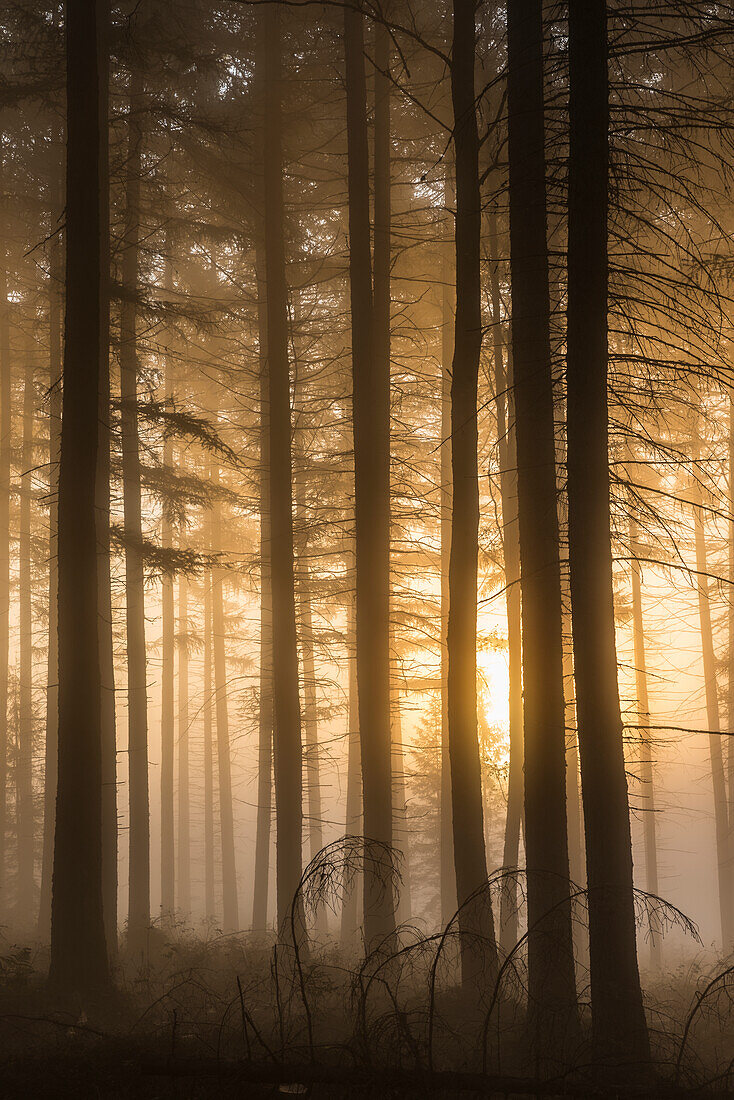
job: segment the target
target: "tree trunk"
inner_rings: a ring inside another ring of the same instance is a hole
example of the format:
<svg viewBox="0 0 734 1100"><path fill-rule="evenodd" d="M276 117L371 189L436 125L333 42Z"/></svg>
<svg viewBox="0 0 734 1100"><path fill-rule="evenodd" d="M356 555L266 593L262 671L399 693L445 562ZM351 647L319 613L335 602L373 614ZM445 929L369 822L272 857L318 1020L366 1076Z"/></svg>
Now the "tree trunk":
<svg viewBox="0 0 734 1100"><path fill-rule="evenodd" d="M49 573L48 583L49 605L45 756L44 765L44 814L42 870L38 928L40 941L47 942L50 936L51 924L51 900L58 759L58 550L58 484L61 432L61 407L62 293L61 281L63 277L60 239L57 234L51 249L49 299Z"/></svg>
<svg viewBox="0 0 734 1100"><path fill-rule="evenodd" d="M608 370L608 300L607 212L608 202L608 93L606 7L603 0L571 0L569 11L570 118L567 349L567 402L569 545L577 713L587 864L593 1040L595 1060L642 1065L649 1059L649 1045L637 964L630 823L617 675L610 525L607 374Z"/></svg>
<svg viewBox="0 0 734 1100"><path fill-rule="evenodd" d="M285 259L283 192L280 12L268 5L263 17L265 92L264 185L269 401L271 564L273 640L274 761L277 841L276 863L277 923L281 933L290 918L291 906L302 873L302 745L295 602L293 541L290 376L288 349L288 314Z"/></svg>
<svg viewBox="0 0 734 1100"><path fill-rule="evenodd" d="M16 779L17 883L16 905L18 921L21 927L30 927L34 917L34 879L35 827L33 797L33 627L32 604L31 515L33 487L33 442L35 399L33 358L34 348L30 341L25 341L23 349L24 384L20 489L19 547L19 717L15 772Z"/></svg>
<svg viewBox="0 0 734 1100"><path fill-rule="evenodd" d="M10 328L10 308L7 297L6 249L4 240L0 245L0 912L6 912L6 848L7 814L8 740L8 685L10 586L10 511L12 438ZM0 174L3 162L0 158Z"/></svg>
<svg viewBox="0 0 734 1100"><path fill-rule="evenodd" d="M191 882L190 878L191 846L190 828L189 703L189 653L188 580L181 574L178 584L178 795L178 853L177 866L178 878L177 909L184 920L189 921L191 913Z"/></svg>
<svg viewBox="0 0 734 1100"><path fill-rule="evenodd" d="M659 895L656 831L656 819L652 744L650 732L650 712L648 691L646 651L643 621L641 575L640 563L638 557L640 552L638 526L634 517L630 517L629 526L630 553L632 558L631 571L632 617L635 678L640 744L640 778L643 803L643 826L646 880L646 890L653 895ZM659 970L661 965L661 936L656 929L650 928L650 963L654 969Z"/></svg>
<svg viewBox="0 0 734 1100"><path fill-rule="evenodd" d="M356 667L356 631L355 576L354 553L349 552L346 563L347 591L347 618L346 641L348 668L347 755L347 777L345 835L356 836L363 834L361 818L361 772L358 701ZM359 902L359 882L353 882L350 889L345 891L341 919L340 942L346 950L354 944L358 926Z"/></svg>
<svg viewBox="0 0 734 1100"><path fill-rule="evenodd" d="M223 930L228 933L239 931L236 866L235 862L234 829L228 711L224 605L223 594L224 569L218 565L212 572L212 610L214 673L214 692L216 703L217 750L222 864L223 908ZM212 515L212 550L216 553L222 551L221 504L217 501L214 505ZM212 468L212 483L217 487L220 477L218 465L214 464Z"/></svg>
<svg viewBox="0 0 734 1100"><path fill-rule="evenodd" d="M728 839L729 851L734 858L734 598L730 595L728 602L728 664L727 705L728 735L727 742L728 786L728 817L729 835ZM729 390L729 423L728 460L729 492L728 499L730 516L734 516L734 390ZM734 586L734 517L729 524L728 551L728 572L730 585ZM730 593L734 593L734 587L730 587ZM731 873L734 880L734 864Z"/></svg>
<svg viewBox="0 0 734 1100"><path fill-rule="evenodd" d="M571 915L566 813L565 726L559 532L558 528L548 269L543 71L542 0L524 3L513 0L508 10L508 90L513 367L516 420L517 496L522 604L522 662L524 754L524 811L527 881L528 945L528 983L532 1050L543 1073L563 1063L578 1029Z"/></svg>
<svg viewBox="0 0 734 1100"><path fill-rule="evenodd" d="M59 767L54 862L50 980L61 989L88 993L110 982L103 905L102 856L102 741L97 564L96 484L99 443L98 430L100 379L107 371L108 348L101 339L106 327L102 319L105 301L107 220L107 166L106 101L107 58L99 47L104 8L97 9L97 0L66 0L66 53L67 65L66 310L63 407L59 489Z"/></svg>
<svg viewBox="0 0 734 1100"><path fill-rule="evenodd" d="M212 725L212 583L211 570L207 570L203 577L204 599L203 693L202 715L203 721L204 779L204 915L206 921L214 921L216 912L215 896L214 851L214 771Z"/></svg>
<svg viewBox="0 0 734 1100"><path fill-rule="evenodd" d="M478 538L479 520L477 398L478 370L481 345L480 248L481 206L478 167L479 148L475 98L475 6L473 0L453 0L454 28L451 67L456 175L456 313L451 395L452 480L453 490L449 578L448 659L448 725L452 791L454 855L460 929L462 933L462 976L466 992L473 988L483 965L492 973L498 965L490 896L485 891L474 897L487 881L480 758L478 740L476 674Z"/></svg>
<svg viewBox="0 0 734 1100"><path fill-rule="evenodd" d="M260 380L260 581L260 655L259 690L258 782L255 867L254 871L253 930L264 931L267 926L272 806L273 701L272 686L272 602L270 556L270 497L269 388L267 346L267 297L263 257L259 252L256 259L258 286L258 325Z"/></svg>
<svg viewBox="0 0 734 1100"><path fill-rule="evenodd" d="M518 868L523 799L523 727L520 561L518 519L517 463L512 370L512 362L509 356L506 368L502 328L499 271L497 259L499 252L496 216L491 214L489 228L493 256L490 260L490 285L492 317L494 370L502 516L502 538L508 632L509 718L509 765L506 819L503 852L503 866L511 875L504 884L501 896L500 941L505 956L518 941L518 882L514 874Z"/></svg>
<svg viewBox="0 0 734 1100"><path fill-rule="evenodd" d="M729 953L734 942L734 918L732 882L732 864L729 842L729 827L726 782L723 756L716 667L710 601L710 588L708 559L700 483L694 475L692 483L693 512L698 599L710 761L713 791L718 885L722 946L724 955ZM700 441L696 433L692 448L694 461L700 453Z"/></svg>
<svg viewBox="0 0 734 1100"><path fill-rule="evenodd" d="M136 950L143 949L150 922L150 873L148 759L148 740L144 580L142 549L142 517L137 399L137 297L139 290L140 200L142 162L141 91L140 80L134 67L131 77L128 129L128 153L126 171L126 204L122 266L123 299L121 304L120 353L122 460L125 543L125 569L129 780L129 865L128 942Z"/></svg>
<svg viewBox="0 0 734 1100"><path fill-rule="evenodd" d="M164 922L171 922L175 909L175 851L174 828L174 697L175 687L174 664L175 632L174 581L170 574L164 572L161 584L162 622L161 713L161 763L160 786L161 810L161 914ZM172 548L173 543L172 525L169 507L164 502L161 529L161 544L164 550ZM166 438L163 447L163 465L166 470L173 469L173 446L171 438ZM166 362L164 386L166 406L171 410L171 366Z"/></svg>
<svg viewBox="0 0 734 1100"><path fill-rule="evenodd" d="M451 543L452 502L451 417L451 368L454 346L454 303L452 293L454 266L448 241L444 250L442 304L441 387L440 510L440 594L441 616L440 640L441 720L440 765L440 875L441 923L445 928L457 910L456 881L453 852L453 828L451 806L451 774L448 731L448 648L447 644L449 609L449 570ZM450 206L454 199L450 176L445 186L446 207Z"/></svg>
<svg viewBox="0 0 734 1100"><path fill-rule="evenodd" d="M352 352L356 571L356 657L365 839L392 848L392 782L389 679L389 460L390 438L389 347L385 358L383 317L382 343L375 346L376 329L373 302L370 238L369 165L362 13L344 8L344 33L348 162L349 257ZM388 877L391 857L387 850L381 857L366 860L364 888L364 936L368 951L393 935L395 927L394 899ZM384 278L385 216L387 196L375 194L380 203ZM383 311L385 288L379 287Z"/></svg>

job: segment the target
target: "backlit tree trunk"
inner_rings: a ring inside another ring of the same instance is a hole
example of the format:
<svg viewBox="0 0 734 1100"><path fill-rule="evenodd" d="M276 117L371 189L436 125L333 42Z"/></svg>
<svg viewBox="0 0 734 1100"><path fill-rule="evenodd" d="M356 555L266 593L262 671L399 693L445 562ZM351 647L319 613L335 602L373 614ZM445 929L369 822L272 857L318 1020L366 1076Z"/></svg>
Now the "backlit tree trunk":
<svg viewBox="0 0 734 1100"><path fill-rule="evenodd" d="M363 29L362 14L345 7L344 18L348 168L350 305L351 313L355 491L356 601L356 657L364 822L366 840L392 846L392 785L389 678L389 451L390 442L389 353L376 345L370 237L369 168ZM364 885L365 944L369 950L393 934L395 926L394 900L385 880L388 870L373 859L367 861ZM383 220L385 201L382 195Z"/></svg>
<svg viewBox="0 0 734 1100"><path fill-rule="evenodd" d="M220 821L223 902L223 931L228 932L239 931L239 921L234 839L234 825L231 772L231 755L229 731L228 691L226 661L226 634L223 591L224 569L219 565L212 570L212 615L216 728ZM212 549L214 553L222 551L221 504L216 501L212 513ZM216 487L220 481L219 467L215 463L212 467L212 483Z"/></svg>
<svg viewBox="0 0 734 1100"><path fill-rule="evenodd" d="M508 11L508 90L512 312L512 337L516 432L518 519L522 605L522 661L524 757L524 814L527 881L528 943L528 985L533 1052L543 1071L564 1060L563 1041L574 1038L577 1021L566 819L565 728L559 534L557 513L547 232L542 23L542 3L511 2Z"/></svg>
<svg viewBox="0 0 734 1100"><path fill-rule="evenodd" d="M109 970L103 908L102 857L102 738L99 645L96 494L100 376L108 370L108 349L101 339L106 327L103 321L107 227L106 57L100 47L100 24L107 11L94 0L66 0L67 113L66 228L66 322L64 348L64 382L59 491L59 762L54 865L50 980L58 987L87 993L109 983Z"/></svg>
<svg viewBox="0 0 734 1100"><path fill-rule="evenodd" d="M647 892L659 895L656 829L656 815L653 764L653 751L650 729L650 710L648 692L647 663L642 602L641 567L638 558L640 551L638 526L634 517L630 517L629 526L630 553L632 558L631 570L632 620L636 695L639 726L640 762L640 778L643 803L643 828L646 878L645 885ZM661 936L656 929L651 929L649 941L651 965L658 970L661 964Z"/></svg>
<svg viewBox="0 0 734 1100"><path fill-rule="evenodd" d="M286 926L302 869L302 763L301 722L295 604L293 540L290 371L288 349L288 314L285 260L283 189L281 55L280 13L276 7L268 6L263 16L265 91L264 178L266 291L267 295L267 344L269 385L270 499L270 554L272 597L274 734L274 762L277 836L276 865L277 922L280 931Z"/></svg>
<svg viewBox="0 0 734 1100"><path fill-rule="evenodd" d="M24 392L23 398L19 533L19 712L18 733L15 765L16 803L17 917L23 927L29 926L33 919L35 827L33 800L33 624L32 601L31 511L33 488L33 442L35 400L33 359L36 348L27 340L23 348Z"/></svg>
<svg viewBox="0 0 734 1100"><path fill-rule="evenodd" d="M608 91L606 6L603 0L571 0L569 13L570 114L567 346L567 404L569 545L577 716L587 861L591 986L594 1053L597 1061L613 1060L638 1065L650 1057L637 962L630 825L617 674L610 523L608 435L608 265L607 242L608 174Z"/></svg>
<svg viewBox="0 0 734 1100"><path fill-rule="evenodd" d="M177 718L178 742L178 811L177 908L184 919L188 921L191 911L191 885L190 874L191 852L190 817L190 801L189 668L189 653L188 580L183 574L178 581L178 713Z"/></svg>
<svg viewBox="0 0 734 1100"><path fill-rule="evenodd" d="M454 0L451 70L456 176L456 310L451 395L452 486L453 490L449 576L448 649L448 725L453 817L454 860L462 939L462 972L465 989L472 987L486 961L490 974L498 966L491 902L487 892L473 897L487 881L477 714L477 675L476 668L478 544L479 519L477 399L478 371L481 345L480 250L481 207L478 166L479 147L475 98L475 6L473 0Z"/></svg>
<svg viewBox="0 0 734 1100"><path fill-rule="evenodd" d="M141 92L140 80L133 69L130 87L126 176L126 203L122 268L123 297L121 306L120 341L121 417L125 552L129 788L129 875L128 938L134 949L142 948L150 921L150 874L147 699L144 580L142 550L142 516L137 402L138 396L137 297L139 290L140 202L142 161Z"/></svg>
<svg viewBox="0 0 734 1100"><path fill-rule="evenodd" d="M165 922L171 920L175 906L174 782L174 710L175 686L174 663L175 632L174 581L170 573L164 573L161 582L161 628L162 632L161 703L161 772L160 776L161 822L161 914ZM172 525L169 506L164 503L161 530L161 545L164 550L171 548L173 543ZM166 438L163 447L163 465L166 470L173 469L173 447L171 439ZM171 408L171 366L166 363L164 384L166 405Z"/></svg>

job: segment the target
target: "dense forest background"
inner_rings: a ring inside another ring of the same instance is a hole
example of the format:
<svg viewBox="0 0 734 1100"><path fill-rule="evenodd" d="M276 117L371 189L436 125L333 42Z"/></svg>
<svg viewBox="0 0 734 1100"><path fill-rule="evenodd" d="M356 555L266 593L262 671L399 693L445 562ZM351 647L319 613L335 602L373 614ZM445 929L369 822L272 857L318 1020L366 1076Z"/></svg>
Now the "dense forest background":
<svg viewBox="0 0 734 1100"><path fill-rule="evenodd" d="M27 1095L29 1066L68 1063L70 1096L109 1075L111 1095L146 1095L111 1050L188 1081L225 1073L230 1086L321 1088L315 1095L408 1094L411 1088L589 1095L595 1090L730 1095L734 1029L734 405L732 280L734 8L727 4L671 1L275 0L70 0L57 6L12 0L0 14L0 1025L11 1051L11 1095Z"/></svg>

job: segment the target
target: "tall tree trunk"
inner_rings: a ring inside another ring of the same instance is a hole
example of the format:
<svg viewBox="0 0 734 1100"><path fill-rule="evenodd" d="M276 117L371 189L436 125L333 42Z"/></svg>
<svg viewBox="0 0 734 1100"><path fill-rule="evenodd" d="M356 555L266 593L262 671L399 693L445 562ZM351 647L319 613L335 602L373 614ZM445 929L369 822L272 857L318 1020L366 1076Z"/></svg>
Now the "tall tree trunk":
<svg viewBox="0 0 734 1100"><path fill-rule="evenodd" d="M162 657L161 680L161 763L160 786L161 812L160 820L161 834L161 914L164 921L169 922L174 914L175 902L174 782L174 710L175 684L174 665L175 631L174 583L171 574L163 572L162 581ZM161 530L161 544L164 550L172 548L173 543L172 525L169 507L164 503ZM173 443L168 437L163 444L163 465L166 470L173 469ZM166 407L171 410L171 366L166 362L164 384Z"/></svg>
<svg viewBox="0 0 734 1100"><path fill-rule="evenodd" d="M732 863L730 847L726 778L724 767L715 655L710 602L710 583L701 489L699 481L694 477L692 487L693 512L698 599L710 761L713 791L720 921L723 953L728 955L734 942L734 898L732 888ZM692 448L694 460L700 455L700 443L697 426Z"/></svg>
<svg viewBox="0 0 734 1100"><path fill-rule="evenodd" d="M150 860L148 762L148 739L144 580L142 549L142 518L138 415L137 296L139 292L140 204L142 160L141 83L135 67L131 75L128 129L128 153L126 171L126 204L122 266L123 297L121 306L120 347L122 466L125 542L125 565L129 786L129 864L128 941L135 950L142 949L150 922Z"/></svg>
<svg viewBox="0 0 734 1100"><path fill-rule="evenodd" d="M181 574L178 584L178 786L178 858L177 862L178 880L177 908L184 919L188 920L191 913L191 882L190 877L191 849L190 823L189 704L189 653L188 580Z"/></svg>
<svg viewBox="0 0 734 1100"><path fill-rule="evenodd" d="M356 616L354 551L347 555L346 567L347 587L347 614L346 643L348 667L347 732L347 776L345 834L355 836L363 834L361 818L361 771L358 700L356 666ZM353 945L356 937L359 911L359 883L353 882L350 889L345 892L341 918L340 941L345 950Z"/></svg>
<svg viewBox="0 0 734 1100"><path fill-rule="evenodd" d="M567 843L562 624L559 537L557 507L547 231L543 66L542 0L525 3L513 0L508 9L508 90L513 369L516 418L517 486L521 588L524 757L524 812L527 879L528 945L528 986L533 1052L544 1072L564 1060L564 1044L576 1037L577 1017Z"/></svg>
<svg viewBox="0 0 734 1100"><path fill-rule="evenodd" d="M290 383L288 347L288 316L285 257L283 189L281 50L280 13L276 7L268 6L263 17L265 92L264 170L265 244L269 402L271 563L273 642L274 759L277 840L276 865L277 923L281 932L289 919L292 903L302 872L302 764L301 723L294 583Z"/></svg>
<svg viewBox="0 0 734 1100"><path fill-rule="evenodd" d="M102 849L103 907L108 955L112 958L116 957L118 946L118 845L116 711L111 574L110 501L110 408L111 400L109 363L110 285L109 198L108 165L108 96L109 20L106 7L100 6L98 27L100 52L104 59L104 77L100 86L100 133L103 146L105 184L100 193L100 217L102 225L100 339L103 354L100 362L96 501L99 638L99 659L101 694Z"/></svg>
<svg viewBox="0 0 734 1100"><path fill-rule="evenodd" d="M649 1058L649 1045L637 964L630 823L617 674L610 525L608 434L608 301L607 211L608 205L608 92L606 6L603 0L571 0L569 14L570 116L567 347L567 402L569 545L577 714L587 861L593 1039L596 1060L641 1064Z"/></svg>
<svg viewBox="0 0 734 1100"><path fill-rule="evenodd" d="M96 494L100 376L106 374L108 349L102 342L106 251L107 163L106 103L107 58L99 46L105 39L100 24L107 11L94 0L66 0L66 56L67 64L66 311L62 432L59 486L59 762L53 888L50 980L59 988L87 993L109 983L109 969L103 909L102 856L102 745L99 643Z"/></svg>
<svg viewBox="0 0 734 1100"><path fill-rule="evenodd" d="M267 345L267 296L262 245L256 259L258 294L258 326L260 381L260 486L260 659L259 682L258 779L256 836L253 903L253 930L262 932L267 926L272 806L273 700L272 687L272 602L270 556L271 550L269 487L270 463L269 388Z"/></svg>
<svg viewBox="0 0 734 1100"><path fill-rule="evenodd" d="M38 931L40 939L45 943L51 935L51 900L58 758L58 481L61 437L61 413L62 289L61 282L63 277L60 239L57 234L51 247L49 298L49 574L48 582L49 602L45 756L44 765L44 814L42 868Z"/></svg>
<svg viewBox="0 0 734 1100"><path fill-rule="evenodd" d="M6 251L4 240L0 245L0 913L6 910L6 851L8 752L8 685L10 586L10 517L12 429L11 402L10 309L7 297Z"/></svg>
<svg viewBox="0 0 734 1100"><path fill-rule="evenodd" d="M409 839L410 835L407 810L407 788L402 727L401 698L397 670L394 666L391 681L391 731L393 762L394 792L394 843L403 858L400 868L401 878L396 918L400 924L408 924L412 919L410 847ZM397 666L397 659L392 663Z"/></svg>
<svg viewBox="0 0 734 1100"><path fill-rule="evenodd" d="M448 730L448 648L447 644L449 609L449 572L451 541L452 503L451 416L451 368L454 346L454 304L452 292L454 277L454 265L450 247L446 242L443 264L441 364L440 529L440 598L441 616L440 639L441 725L440 758L440 877L441 923L445 928L456 912L456 880L453 852L453 828L451 806L451 773ZM454 200L452 183L449 176L445 185L445 198L447 209Z"/></svg>
<svg viewBox="0 0 734 1100"><path fill-rule="evenodd" d="M392 782L389 683L389 461L390 439L389 348L376 347L370 238L369 166L362 13L344 8L344 33L348 162L349 260L352 352L356 566L356 656L365 840L392 847ZM364 897L364 935L368 951L393 934L395 927L394 899L380 859L367 859L365 866ZM385 216L385 195L380 196L384 250Z"/></svg>
<svg viewBox="0 0 734 1100"><path fill-rule="evenodd" d="M490 215L489 228L493 256L490 260L490 287L492 315L494 370L502 516L502 539L508 630L509 718L509 764L507 806L503 851L503 866L511 875L504 884L501 896L500 941L505 956L518 941L518 883L513 874L518 868L523 799L523 728L520 557L518 521L517 463L512 370L510 355L506 367L502 327L498 256L499 246L496 215Z"/></svg>
<svg viewBox="0 0 734 1100"><path fill-rule="evenodd" d="M218 565L212 572L212 613L214 672L214 692L216 703L217 750L223 897L223 931L234 932L239 930L239 922L234 837L234 824L231 773L231 758L227 688L226 651L226 635L223 592L224 569ZM214 505L212 513L212 550L216 553L222 550L221 504L217 501ZM219 485L220 474L218 465L213 464L211 480L215 487Z"/></svg>
<svg viewBox="0 0 734 1100"><path fill-rule="evenodd" d="M305 737L306 779L309 827L309 858L313 860L323 847L323 817L321 791L320 756L318 733L318 699L313 634L313 618L309 568L306 549L301 559L298 588L302 630L301 649L302 656L304 704L303 709L303 720Z"/></svg>
<svg viewBox="0 0 734 1100"><path fill-rule="evenodd" d="M630 552L632 557L631 577L633 643L638 720L640 725L640 777L643 801L643 826L646 880L646 890L653 895L659 895L656 830L656 818L652 744L650 730L650 712L648 690L646 649L643 619L639 535L636 519L630 516L629 527ZM659 969L661 964L661 936L656 929L650 929L650 962L654 969Z"/></svg>
<svg viewBox="0 0 734 1100"><path fill-rule="evenodd" d="M462 972L465 989L471 989L485 960L491 972L497 969L497 955L490 897L486 891L468 901L487 881L480 758L478 740L476 675L478 536L479 522L477 392L481 341L480 250L481 206L478 167L479 147L475 98L475 5L473 0L454 0L451 70L456 174L456 312L451 394L452 485L453 489L451 543L449 574L448 657L448 725L452 791L454 858L462 940Z"/></svg>
<svg viewBox="0 0 734 1100"><path fill-rule="evenodd" d="M203 681L203 702L202 706L204 765L204 912L205 920L210 921L214 920L216 911L215 897L214 850L214 771L212 725L212 585L211 570L207 570L203 577L204 599Z"/></svg>
<svg viewBox="0 0 734 1100"><path fill-rule="evenodd" d="M35 402L33 345L27 340L23 348L24 385L20 489L19 546L19 723L15 769L17 797L16 806L17 918L22 927L29 927L35 916L33 912L34 897L35 827L33 800L33 745L34 729L33 706L33 626L32 603L31 516L33 465L33 439Z"/></svg>
<svg viewBox="0 0 734 1100"><path fill-rule="evenodd" d="M728 730L727 746L728 782L728 802L729 850L734 858L734 587L730 587L727 618L728 622L727 712ZM728 500L730 516L728 543L728 573L730 586L734 586L734 390L729 389L729 419L728 464L729 489ZM732 879L734 879L734 866L732 866Z"/></svg>

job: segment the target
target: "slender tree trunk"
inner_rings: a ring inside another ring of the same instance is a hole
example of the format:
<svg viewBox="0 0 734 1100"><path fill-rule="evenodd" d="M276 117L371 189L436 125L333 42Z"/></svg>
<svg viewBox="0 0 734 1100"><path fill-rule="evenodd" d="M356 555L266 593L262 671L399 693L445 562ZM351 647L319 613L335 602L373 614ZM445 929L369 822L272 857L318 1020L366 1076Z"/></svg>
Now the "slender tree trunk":
<svg viewBox="0 0 734 1100"><path fill-rule="evenodd" d="M345 835L356 836L363 834L361 818L361 771L358 700L356 666L356 617L354 552L347 555L346 570L348 591L346 643L348 667L347 760L347 779ZM341 920L340 941L345 950L354 944L359 922L359 885L356 881L344 896Z"/></svg>
<svg viewBox="0 0 734 1100"><path fill-rule="evenodd" d="M177 907L184 919L189 920L191 912L191 891L190 868L191 858L190 803L189 668L189 655L188 580L181 574L178 584L178 793L178 888Z"/></svg>
<svg viewBox="0 0 734 1100"><path fill-rule="evenodd" d="M134 68L130 86L126 188L126 207L122 264L122 280L125 291L121 304L120 355L122 459L125 549L129 788L129 864L128 941L135 950L142 949L150 922L150 860L148 764L148 739L144 580L142 549L142 516L138 418L137 296L139 285L140 199L142 162L141 91L140 80Z"/></svg>
<svg viewBox="0 0 734 1100"><path fill-rule="evenodd" d="M239 930L239 922L234 837L234 825L232 793L226 658L226 635L223 592L224 568L217 566L212 570L212 611L214 674L214 690L216 705L217 748L223 897L223 931L234 932ZM217 501L212 511L212 550L216 553L222 550L221 504ZM219 484L219 468L215 463L212 468L212 481L215 487Z"/></svg>
<svg viewBox="0 0 734 1100"><path fill-rule="evenodd" d="M304 688L303 722L305 735L306 781L308 799L309 837L309 855L312 860L323 847L323 821L318 730L318 704L316 671L313 638L313 620L309 568L306 552L301 561L299 581L300 618L302 626L301 646Z"/></svg>
<svg viewBox="0 0 734 1100"><path fill-rule="evenodd" d="M272 684L272 602L270 556L270 497L269 388L267 347L267 295L262 247L256 258L258 286L258 324L260 383L260 580L260 636L258 780L255 867L254 873L253 926L254 931L263 931L267 926L272 806L273 705Z"/></svg>
<svg viewBox="0 0 734 1100"><path fill-rule="evenodd" d="M168 923L173 917L175 906L174 780L174 697L175 687L174 664L175 633L174 582L169 572L162 575L162 656L161 679L161 763L160 786L161 810L161 916ZM164 550L172 548L173 543L172 523L169 508L164 504L161 529L161 543ZM173 469L173 443L168 437L163 444L163 465L166 470ZM172 408L171 396L170 365L166 362L164 383L166 406Z"/></svg>
<svg viewBox="0 0 734 1100"><path fill-rule="evenodd" d="M99 645L96 495L100 377L106 373L108 350L101 339L106 329L103 319L107 226L106 216L107 176L106 112L99 109L106 100L107 59L100 47L102 12L95 0L67 0L65 21L67 70L66 309L63 409L59 487L59 766L54 863L50 980L59 988L87 993L110 982L103 907L102 856L102 738Z"/></svg>
<svg viewBox="0 0 734 1100"><path fill-rule="evenodd" d="M33 489L35 388L34 384L33 345L27 341L23 349L24 385L20 490L19 545L19 721L15 770L17 795L16 808L17 916L22 927L29 927L34 919L34 899L35 827L33 799L33 745L34 729L33 706L33 631L32 598L31 511Z"/></svg>
<svg viewBox="0 0 734 1100"><path fill-rule="evenodd" d="M732 863L729 845L729 827L726 782L723 755L715 655L711 615L709 569L700 484L694 476L692 486L693 512L698 599L710 760L713 791L718 883L722 947L724 955L729 953L734 942L734 898L732 888ZM694 460L699 456L700 442L696 434L692 447Z"/></svg>
<svg viewBox="0 0 734 1100"><path fill-rule="evenodd" d="M479 147L475 99L475 6L473 0L453 0L454 29L451 67L456 175L456 312L451 394L452 479L453 491L449 576L448 663L448 725L452 791L454 858L462 940L462 969L464 989L471 990L485 961L491 974L497 968L497 957L491 901L486 891L475 897L487 880L477 716L476 666L478 544L479 520L477 398L478 372L481 343L480 248L481 208L478 166Z"/></svg>
<svg viewBox="0 0 734 1100"><path fill-rule="evenodd" d="M375 345L375 314L373 299L370 236L369 167L362 13L345 7L344 18L348 168L350 301L351 309L355 496L356 592L356 656L365 840L392 848L392 781L389 684L389 457L390 440L389 349ZM368 951L395 933L395 917L392 890L385 882L390 856L388 851L382 858L366 860L364 892L364 933ZM384 250L385 204L390 198L380 196Z"/></svg>
<svg viewBox="0 0 734 1100"><path fill-rule="evenodd" d="M571 0L569 11L570 116L567 356L567 396L569 551L574 641L574 664L587 865L593 1036L595 1060L643 1064L649 1059L649 1045L637 964L630 823L617 674L610 525L608 435L608 300L607 212L608 202L608 92L606 7L603 0Z"/></svg>
<svg viewBox="0 0 734 1100"><path fill-rule="evenodd" d="M282 139L281 42L280 17L277 7L267 6L263 18L265 90L264 176L265 196L265 252L267 303L267 336L269 399L271 566L273 640L274 759L277 840L276 881L278 929L282 931L289 920L292 903L302 872L302 746L294 581L290 385L287 292L285 270Z"/></svg>
<svg viewBox="0 0 734 1100"><path fill-rule="evenodd" d="M643 620L639 536L637 523L634 517L630 517L629 526L630 551L632 558L631 571L632 619L636 692L640 740L640 777L644 809L643 822L646 881L646 890L653 895L659 895L656 830L656 818L652 744L650 730L650 712L648 692L646 649ZM661 965L661 937L656 929L650 929L650 963L657 971Z"/></svg>
<svg viewBox="0 0 734 1100"><path fill-rule="evenodd" d="M509 763L507 807L503 852L503 866L511 875L518 870L523 798L523 726L520 561L517 490L517 462L512 381L512 364L510 356L506 367L502 327L498 256L499 250L496 216L491 214L489 228L494 256L490 261L490 286L492 313L493 349L502 514L502 538L508 630L509 714ZM510 876L504 885L501 896L500 941L505 956L518 941L518 884L516 878Z"/></svg>
<svg viewBox="0 0 734 1100"><path fill-rule="evenodd" d="M402 729L401 696L397 679L397 671L394 667L391 686L391 730L393 761L394 791L394 820L393 827L396 847L402 855L400 889L397 910L397 919L399 924L406 924L411 921L412 913L411 888L410 837L407 808L407 787Z"/></svg>
<svg viewBox="0 0 734 1100"><path fill-rule="evenodd" d="M10 310L7 295L6 251L4 241L0 245L0 912L6 911L6 848L7 814L8 738L8 684L10 585L10 517L12 429L11 402L11 364L9 330Z"/></svg>
<svg viewBox="0 0 734 1100"><path fill-rule="evenodd" d="M49 606L45 757L44 768L44 815L42 869L39 916L39 936L44 943L50 938L51 924L51 900L58 758L58 481L61 437L61 415L62 285L61 243L57 234L51 249L49 298L49 574L48 582Z"/></svg>
<svg viewBox="0 0 734 1100"><path fill-rule="evenodd" d="M454 267L447 244L444 254L444 265L442 300L441 394L440 505L440 536L441 544L440 571L441 630L440 637L441 722L440 763L440 874L441 922L445 928L457 910L456 880L453 852L453 828L451 806L451 773L448 730L448 647L447 643L449 610L449 570L451 543L452 503L451 434L451 368L454 346L454 304L452 290ZM446 206L453 202L452 188L446 183Z"/></svg>
<svg viewBox="0 0 734 1100"><path fill-rule="evenodd" d="M100 342L103 352L100 365L96 502L99 636L99 660L101 692L102 835L103 910L109 958L116 957L118 946L118 832L117 809L117 761L115 683L111 573L110 508L110 410L111 400L109 363L110 277L108 154L108 81L109 35L107 7L99 6L100 51L104 59L104 77L100 89L100 132L104 147L105 186L100 192L102 233L101 280Z"/></svg>
<svg viewBox="0 0 734 1100"><path fill-rule="evenodd" d="M513 0L508 10L508 91L513 364L516 423L518 521L522 604L522 665L524 749L524 800L528 927L528 986L533 1053L543 1072L563 1062L568 1041L574 1041L578 1026L575 983L566 820L565 727L559 532L557 514L546 202L542 18L542 0L524 3Z"/></svg>
<svg viewBox="0 0 734 1100"><path fill-rule="evenodd" d="M212 727L212 585L211 570L207 570L203 578L204 598L203 693L202 715L203 721L204 779L204 914L207 921L214 921L216 910L215 897L214 850L214 762Z"/></svg>
<svg viewBox="0 0 734 1100"><path fill-rule="evenodd" d="M727 710L728 730L727 745L729 850L734 860L734 598L730 595L728 603L728 659ZM728 564L730 585L734 586L734 391L729 389L729 424L728 457L729 495L728 499L730 516L728 546ZM730 872L734 881L734 863ZM734 594L734 587L729 591Z"/></svg>

